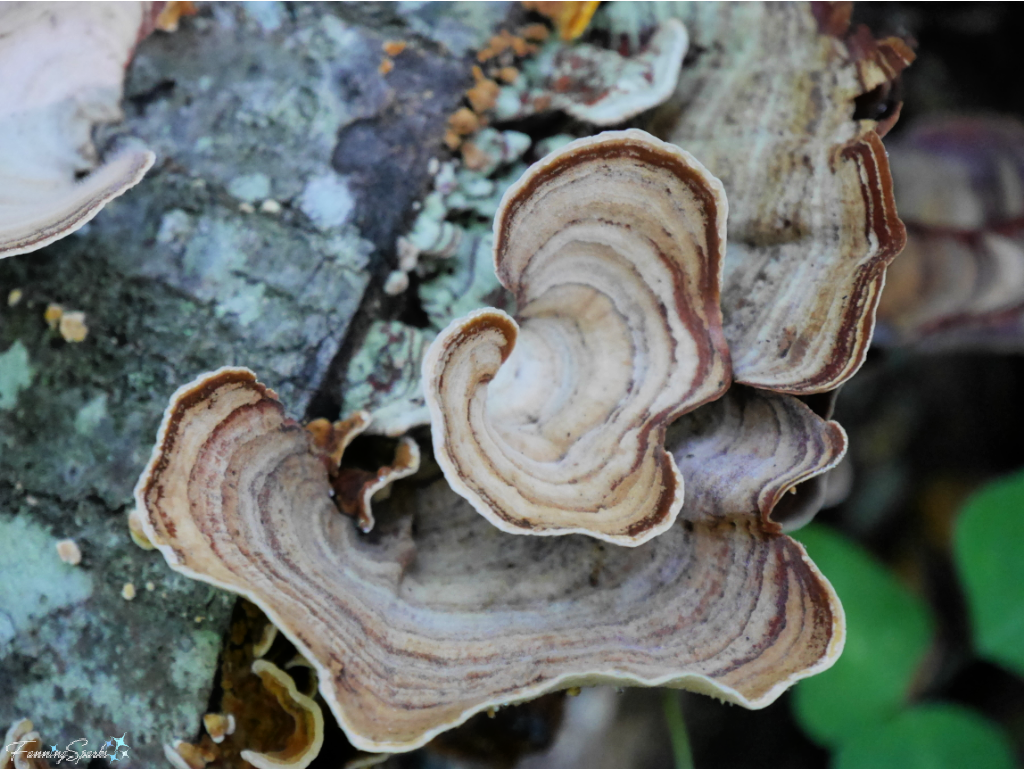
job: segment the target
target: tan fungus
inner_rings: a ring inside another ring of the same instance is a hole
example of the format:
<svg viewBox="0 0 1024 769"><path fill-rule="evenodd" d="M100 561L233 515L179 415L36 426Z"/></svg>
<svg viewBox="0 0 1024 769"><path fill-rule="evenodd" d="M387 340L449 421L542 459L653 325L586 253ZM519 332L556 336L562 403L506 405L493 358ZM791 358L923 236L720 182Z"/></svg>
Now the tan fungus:
<svg viewBox="0 0 1024 769"><path fill-rule="evenodd" d="M884 59L886 71L896 72L914 56L905 47L849 45L843 36L849 17L820 19L815 14L828 6L805 3L700 3L680 6L679 13L700 56L682 69L675 95L662 109L668 139L692 152L721 180L730 199L729 236L721 303L736 381L763 389L799 394L827 392L848 379L860 367L869 345L886 266L904 246L905 229L897 216L887 158L873 120L852 120L856 98L870 89L861 81L866 56Z"/></svg>
<svg viewBox="0 0 1024 769"><path fill-rule="evenodd" d="M50 764L45 758L29 757L30 753L49 750L43 745L39 732L34 729L33 721L26 719L21 719L13 722L7 731L0 746L0 769L49 769ZM6 747L14 745L14 751L8 751Z"/></svg>
<svg viewBox="0 0 1024 769"><path fill-rule="evenodd" d="M727 205L721 186L691 155L633 129L575 141L534 165L506 193L495 221L495 262L499 281L514 294L519 310L515 319L496 309L480 310L454 322L437 337L423 359L424 390L431 417L435 457L453 488L503 532L536 534L583 533L621 545L637 545L670 528L683 502L683 479L663 444L665 427L676 417L722 395L729 383L729 355L722 337L718 301Z"/></svg>
<svg viewBox="0 0 1024 769"><path fill-rule="evenodd" d="M922 346L931 349L990 349L1016 352L1024 347L1024 125L1009 117L946 117L920 122L903 133L890 147L890 158L900 212L908 227L908 243L903 255L890 267L879 310L881 344Z"/></svg>
<svg viewBox="0 0 1024 769"><path fill-rule="evenodd" d="M838 599L796 542L765 529L758 515L683 520L644 546L620 549L587 537L509 537L485 521L442 480L398 489L378 509L374 536L367 537L338 512L330 497L331 477L312 433L285 417L282 405L247 370L221 369L179 389L165 415L153 456L135 491L146 533L177 571L254 600L317 670L321 693L356 748L378 752L412 750L476 713L559 689L600 683L686 687L750 707L764 707L795 681L829 667L842 649L844 623Z"/></svg>

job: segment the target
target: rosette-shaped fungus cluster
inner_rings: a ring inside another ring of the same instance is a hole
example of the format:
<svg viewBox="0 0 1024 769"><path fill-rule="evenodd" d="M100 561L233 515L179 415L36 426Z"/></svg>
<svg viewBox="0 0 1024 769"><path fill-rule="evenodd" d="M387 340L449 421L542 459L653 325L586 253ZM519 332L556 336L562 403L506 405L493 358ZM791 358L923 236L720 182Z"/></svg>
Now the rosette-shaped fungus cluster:
<svg viewBox="0 0 1024 769"><path fill-rule="evenodd" d="M221 369L184 386L174 395L136 495L143 532L176 570L247 597L258 605L316 668L321 694L355 746L370 751L409 751L481 711L567 687L603 683L688 688L754 708L772 703L791 683L831 666L844 645L843 610L831 586L782 527L814 511L797 492L839 462L847 440L822 403L863 361L886 266L903 244L884 152L871 120L851 121L854 98L873 88L879 60L858 58L804 6L695 10L690 33L705 52L691 71L684 67L676 95L687 104L671 133L675 147L640 131L611 132L572 143L536 163L505 195L494 225L496 274L515 299L515 314L484 308L455 321L432 342L422 371L439 473L428 463L369 512L369 497L395 468L356 484L344 482L343 452L354 423L299 425L248 369ZM765 50L785 43L813 74L813 88L793 69L767 72ZM417 469L411 448L394 465L404 474ZM361 526L338 514L355 503ZM741 125L758 126L742 143Z"/></svg>

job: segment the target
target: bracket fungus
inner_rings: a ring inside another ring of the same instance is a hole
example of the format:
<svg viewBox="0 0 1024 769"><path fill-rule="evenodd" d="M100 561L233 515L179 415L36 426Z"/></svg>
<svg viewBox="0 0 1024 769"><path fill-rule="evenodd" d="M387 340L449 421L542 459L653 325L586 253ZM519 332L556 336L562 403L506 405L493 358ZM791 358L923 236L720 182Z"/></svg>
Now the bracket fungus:
<svg viewBox="0 0 1024 769"><path fill-rule="evenodd" d="M0 249L0 258L35 251L77 230L94 217L105 204L138 183L154 162L155 155L142 147L126 147L94 170L98 156L90 135L96 123L116 121L122 117L120 104L125 67L138 41L153 29L152 4L140 2L108 3L7 3L0 11L0 91L0 134L5 138L0 150ZM81 181L75 175L90 171Z"/></svg>
<svg viewBox="0 0 1024 769"><path fill-rule="evenodd" d="M497 309L481 309L451 323L434 341L423 359L424 393L430 410L435 457L453 488L502 531L542 535L583 533L620 545L637 546L670 528L683 502L683 479L663 443L666 426L682 414L720 396L729 385L729 354L722 334L719 294L727 205L720 183L692 156L641 131L631 130L576 140L533 165L505 194L495 220L495 265L499 279L517 300L517 320Z"/></svg>
<svg viewBox="0 0 1024 769"><path fill-rule="evenodd" d="M584 536L512 538L489 524L441 480L408 481L380 506L373 535L363 535L331 502L329 473L311 432L286 417L281 403L245 369L221 369L180 388L165 415L150 463L135 490L144 532L176 571L245 596L257 604L316 668L321 694L356 748L378 752L407 752L479 712L562 688L603 683L688 688L753 708L767 706L795 681L829 667L843 648L844 620L838 599L797 542L767 530L757 515L690 516L642 547L616 547ZM789 479L828 462L813 458Z"/></svg>
<svg viewBox="0 0 1024 769"><path fill-rule="evenodd" d="M913 60L913 53L895 38L873 46L847 44L848 15L824 19L829 4L795 3L697 3L678 6L693 46L704 53L682 68L675 96L662 108L667 138L691 152L722 181L729 198L729 240L722 291L722 312L736 381L753 387L794 394L822 393L839 386L856 372L868 351L886 267L905 245L905 230L897 215L886 154L873 119L854 119L857 100Z"/></svg>
<svg viewBox="0 0 1024 769"><path fill-rule="evenodd" d="M669 428L666 444L687 481L687 494L681 517L688 521L713 521L738 516L757 519L764 531L773 534L797 528L807 522L797 492L838 465L846 451L847 438L839 423L820 417L801 401L790 396L735 385L724 397L681 418ZM816 512L820 504L811 506L810 515Z"/></svg>
<svg viewBox="0 0 1024 769"><path fill-rule="evenodd" d="M1024 350L1024 125L1010 117L937 117L915 125L890 146L892 170L901 213L908 226L908 246L890 271L879 309L880 343L894 345L914 345L929 349L973 349Z"/></svg>
<svg viewBox="0 0 1024 769"><path fill-rule="evenodd" d="M137 525L176 571L247 597L259 606L316 670L321 694L355 747L374 752L410 751L478 713L560 689L601 683L687 688L756 709L768 705L794 682L828 668L843 650L844 612L832 588L787 532L814 510L801 490L817 488L846 452L846 434L820 407L863 362L886 267L905 242L881 136L896 117L855 118L862 97L887 85L914 55L900 43L849 35L844 7L753 3L738 5L697 4L659 9L681 17L699 55L682 67L675 93L651 121L685 151L635 130L573 141L533 166L504 196L495 222L494 257L499 281L514 295L516 313L480 308L448 325L424 355L422 380L441 477L427 469L397 484L360 527L338 513L343 445L353 426L320 424L307 429L287 418L275 395L245 369L221 369L178 389L165 415L152 458L136 489ZM420 338L399 360L405 373L422 348Z"/></svg>

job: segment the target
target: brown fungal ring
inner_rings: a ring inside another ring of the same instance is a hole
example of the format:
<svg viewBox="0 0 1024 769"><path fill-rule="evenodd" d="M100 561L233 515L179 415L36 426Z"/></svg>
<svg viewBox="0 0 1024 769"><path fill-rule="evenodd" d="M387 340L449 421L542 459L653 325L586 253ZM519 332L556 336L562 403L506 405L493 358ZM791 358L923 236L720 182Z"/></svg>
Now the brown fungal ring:
<svg viewBox="0 0 1024 769"><path fill-rule="evenodd" d="M794 540L765 531L758 518L738 517L676 526L640 548L609 548L588 537L508 537L489 524L443 483L397 490L383 506L374 537L366 538L333 507L328 471L311 433L285 417L282 405L245 369L221 369L179 389L163 420L154 454L135 491L144 531L176 571L250 598L316 668L321 693L356 748L378 752L408 752L479 712L563 688L604 683L688 688L755 709L769 705L791 683L828 668L840 654L844 636L843 611L833 590Z"/></svg>
<svg viewBox="0 0 1024 769"><path fill-rule="evenodd" d="M500 282L515 295L519 309L515 320L497 309L481 310L455 321L436 338L423 359L424 392L431 418L435 456L451 486L497 527L509 533L548 535L583 533L618 545L637 546L670 528L683 504L683 479L662 442L668 422L722 394L729 385L730 366L719 304L728 205L721 184L692 156L643 132L630 130L577 140L533 165L505 194L495 220L495 267Z"/></svg>

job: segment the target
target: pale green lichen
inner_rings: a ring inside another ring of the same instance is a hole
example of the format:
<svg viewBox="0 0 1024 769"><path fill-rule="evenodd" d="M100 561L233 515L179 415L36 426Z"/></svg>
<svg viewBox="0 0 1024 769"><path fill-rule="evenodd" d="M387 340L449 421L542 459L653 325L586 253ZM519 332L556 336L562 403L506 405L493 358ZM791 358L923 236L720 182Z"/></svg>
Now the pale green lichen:
<svg viewBox="0 0 1024 769"><path fill-rule="evenodd" d="M420 287L420 296L423 307L434 329L441 330L456 318L462 317L474 309L502 304L503 291L494 271L493 256L493 234L483 227L476 227L468 232L456 256L442 264L442 271L430 281L425 281Z"/></svg>
<svg viewBox="0 0 1024 769"><path fill-rule="evenodd" d="M283 3L275 0L255 2L248 0L242 3L247 15L256 21L264 32L273 32L278 30L282 25L287 17L287 11Z"/></svg>
<svg viewBox="0 0 1024 769"><path fill-rule="evenodd" d="M0 518L0 658L6 656L5 648L15 635L31 627L33 623L53 612L85 600L91 596L93 589L92 579L88 572L61 562L56 549L57 539L46 529L24 515L12 518Z"/></svg>
<svg viewBox="0 0 1024 769"><path fill-rule="evenodd" d="M86 405L79 409L75 417L74 426L77 433L81 435L88 435L94 432L103 422L107 415L107 393L101 393L89 401Z"/></svg>
<svg viewBox="0 0 1024 769"><path fill-rule="evenodd" d="M172 651L169 668L172 684L184 689L200 689L211 681L216 671L216 662L221 646L221 640L218 634L208 630L199 630L191 638L186 640Z"/></svg>
<svg viewBox="0 0 1024 769"><path fill-rule="evenodd" d="M369 410L373 417L368 433L398 436L415 426L429 423L429 413L426 407L421 384L421 366L424 351L438 331L452 320L480 307L498 305L511 310L510 303L494 272L492 252L493 237L489 230L478 225L467 231L455 256L441 261L441 273L419 287L422 304L431 322L431 327L426 329L413 328L397 321L381 321L373 323L348 366L343 390L345 411Z"/></svg>
<svg viewBox="0 0 1024 769"><path fill-rule="evenodd" d="M236 177L229 182L227 188L229 193L235 198L244 202L253 203L270 197L271 191L271 180L265 174L257 172Z"/></svg>
<svg viewBox="0 0 1024 769"><path fill-rule="evenodd" d="M30 386L34 373L29 359L28 350L20 340L16 340L6 351L0 354L0 410L12 409L16 404L19 393Z"/></svg>
<svg viewBox="0 0 1024 769"><path fill-rule="evenodd" d="M438 41L456 56L464 56L472 50L480 48L482 43L480 30L491 30L507 16L511 3L503 1L495 2L425 2L410 0L404 0L395 4L396 11L415 33Z"/></svg>
<svg viewBox="0 0 1024 769"><path fill-rule="evenodd" d="M341 392L347 413L359 409L370 411L374 418L367 432L397 437L412 427L430 422L422 391L420 370L423 353L438 331L454 319L480 307L492 306L511 309L511 301L494 273L491 222L506 190L519 178L527 166L519 161L530 148L530 137L523 133L487 128L472 137L487 160L479 170L466 169L454 161L438 164L432 191L424 200L410 231L397 244L402 269L415 270L423 279L417 291L431 327L425 329L414 328L393 320L373 323L349 362ZM415 263L420 255L433 258Z"/></svg>
<svg viewBox="0 0 1024 769"><path fill-rule="evenodd" d="M314 177L307 182L298 201L299 207L320 230L324 231L343 226L351 219L355 206L355 200L345 177L335 173L331 173Z"/></svg>
<svg viewBox="0 0 1024 769"><path fill-rule="evenodd" d="M397 436L404 433L413 426L429 422L429 415L420 384L420 372L423 354L434 335L433 331L410 327L397 321L377 321L371 325L361 346L348 366L344 390L346 411L369 410L374 418L369 427L369 433Z"/></svg>
<svg viewBox="0 0 1024 769"><path fill-rule="evenodd" d="M20 713L30 713L37 726L44 729L51 723L74 723L79 720L78 703L88 702L91 710L104 721L121 727L119 733L126 732L130 733L129 742L135 744L157 743L177 735L188 735L194 731L194 714L188 706L179 704L170 706L166 703L157 711L152 705L160 705L159 698L155 702L144 694L125 693L122 680L99 669L80 669L72 668L41 681L30 683L21 687L13 703ZM100 744L107 735L80 735L90 739L90 749L98 749L98 744L91 742L98 737ZM203 674L211 675L210 671L204 669ZM216 653L212 659L215 668Z"/></svg>

